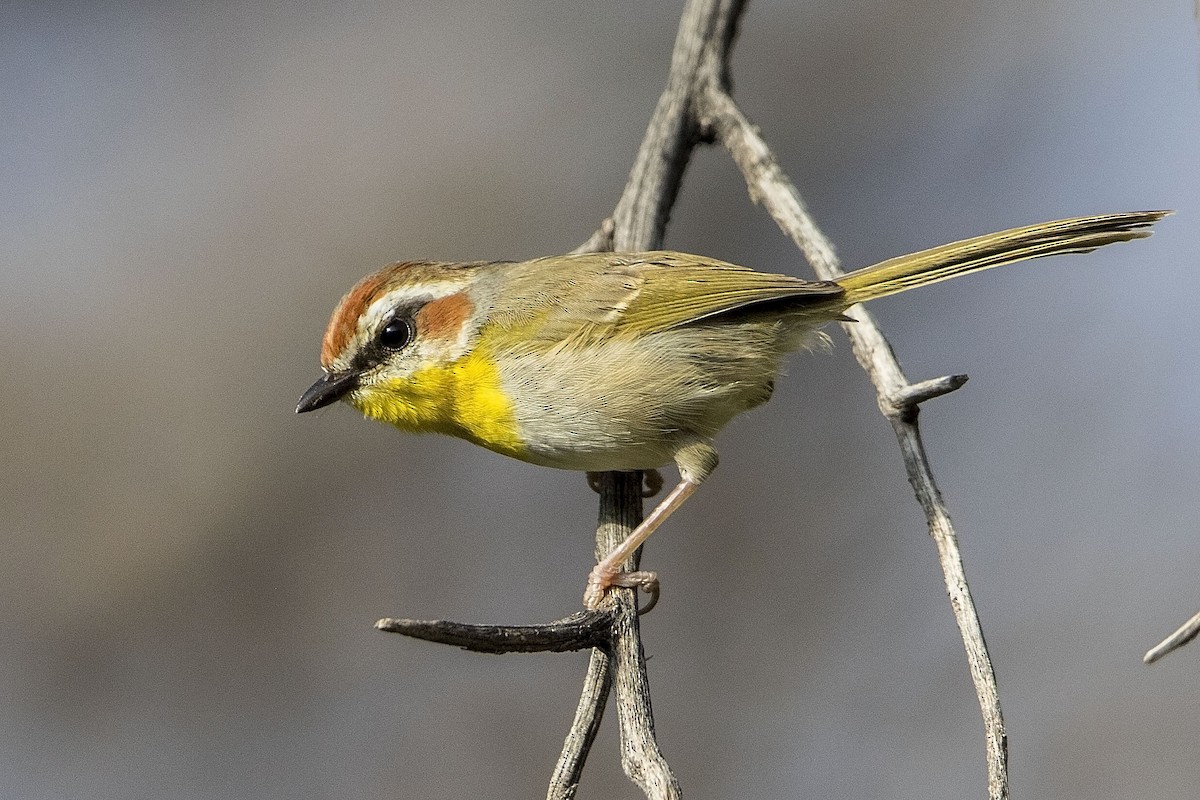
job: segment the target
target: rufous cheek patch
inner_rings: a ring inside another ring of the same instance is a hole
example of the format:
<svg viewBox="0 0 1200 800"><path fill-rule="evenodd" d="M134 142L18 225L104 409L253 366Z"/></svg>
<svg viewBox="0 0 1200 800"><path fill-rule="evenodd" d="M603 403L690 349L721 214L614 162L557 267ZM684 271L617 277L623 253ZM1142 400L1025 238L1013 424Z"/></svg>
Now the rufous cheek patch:
<svg viewBox="0 0 1200 800"><path fill-rule="evenodd" d="M459 339L464 324L470 317L474 309L472 302L463 291L430 301L425 304L417 314L417 323L419 334L426 338L453 342Z"/></svg>

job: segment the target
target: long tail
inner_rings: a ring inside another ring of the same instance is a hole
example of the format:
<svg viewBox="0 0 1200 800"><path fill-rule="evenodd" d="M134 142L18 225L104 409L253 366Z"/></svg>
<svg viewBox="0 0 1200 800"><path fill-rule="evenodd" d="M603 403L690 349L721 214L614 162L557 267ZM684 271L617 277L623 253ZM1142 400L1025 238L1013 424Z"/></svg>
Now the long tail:
<svg viewBox="0 0 1200 800"><path fill-rule="evenodd" d="M1085 253L1108 244L1144 238L1150 235L1149 227L1172 211L1143 211L1073 218L1007 230L948 244L884 261L848 274L836 280L847 292L842 299L846 306L952 278L964 274L1024 260L1065 253Z"/></svg>

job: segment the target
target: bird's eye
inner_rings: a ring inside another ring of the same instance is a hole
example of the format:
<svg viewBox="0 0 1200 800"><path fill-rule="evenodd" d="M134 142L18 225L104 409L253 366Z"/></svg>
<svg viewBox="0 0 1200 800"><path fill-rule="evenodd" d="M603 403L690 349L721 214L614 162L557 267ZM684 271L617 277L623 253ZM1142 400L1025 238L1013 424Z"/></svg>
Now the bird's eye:
<svg viewBox="0 0 1200 800"><path fill-rule="evenodd" d="M407 346L412 340L414 333L411 322L407 318L395 317L384 326L380 331L377 338L380 345L384 348L390 350L400 350Z"/></svg>

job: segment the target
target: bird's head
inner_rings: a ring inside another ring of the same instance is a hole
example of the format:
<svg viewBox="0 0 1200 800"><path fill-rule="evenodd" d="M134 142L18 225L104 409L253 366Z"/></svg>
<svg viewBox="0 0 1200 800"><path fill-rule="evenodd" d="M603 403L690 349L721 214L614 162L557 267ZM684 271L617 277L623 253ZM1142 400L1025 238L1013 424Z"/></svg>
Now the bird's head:
<svg viewBox="0 0 1200 800"><path fill-rule="evenodd" d="M313 411L343 399L368 415L410 429L436 429L440 406L452 402L443 385L447 367L469 353L481 321L471 290L476 278L475 265L425 262L403 262L390 265L358 282L340 301L330 320L323 339L320 362L325 372L300 398L296 413Z"/></svg>

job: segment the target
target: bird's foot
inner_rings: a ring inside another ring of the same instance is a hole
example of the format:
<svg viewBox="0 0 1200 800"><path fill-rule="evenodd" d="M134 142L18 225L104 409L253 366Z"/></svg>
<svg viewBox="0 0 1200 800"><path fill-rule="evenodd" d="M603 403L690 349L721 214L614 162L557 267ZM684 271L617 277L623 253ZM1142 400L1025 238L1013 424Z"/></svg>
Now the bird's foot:
<svg viewBox="0 0 1200 800"><path fill-rule="evenodd" d="M614 587L640 589L650 595L650 600L647 605L638 609L638 615L647 614L658 602L661 590L660 582L656 572L643 570L622 572L607 568L603 564L599 564L590 572L583 599L585 607L597 611L609 588Z"/></svg>

